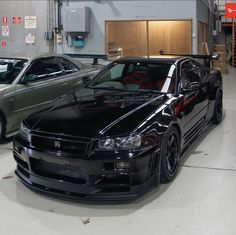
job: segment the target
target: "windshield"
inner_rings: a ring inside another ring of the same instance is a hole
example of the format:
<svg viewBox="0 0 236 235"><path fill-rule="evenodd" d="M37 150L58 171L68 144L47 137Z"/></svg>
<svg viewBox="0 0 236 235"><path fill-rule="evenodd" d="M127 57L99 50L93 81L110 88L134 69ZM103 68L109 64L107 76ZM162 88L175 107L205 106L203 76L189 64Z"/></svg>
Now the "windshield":
<svg viewBox="0 0 236 235"><path fill-rule="evenodd" d="M175 77L175 65L164 63L132 62L116 62L111 64L111 66L101 74L96 77L89 85L90 88L103 88L116 90L135 91L151 91L165 93L174 93Z"/></svg>
<svg viewBox="0 0 236 235"><path fill-rule="evenodd" d="M22 70L24 67L27 61L28 60L22 59L16 59L0 58L0 84L11 84Z"/></svg>

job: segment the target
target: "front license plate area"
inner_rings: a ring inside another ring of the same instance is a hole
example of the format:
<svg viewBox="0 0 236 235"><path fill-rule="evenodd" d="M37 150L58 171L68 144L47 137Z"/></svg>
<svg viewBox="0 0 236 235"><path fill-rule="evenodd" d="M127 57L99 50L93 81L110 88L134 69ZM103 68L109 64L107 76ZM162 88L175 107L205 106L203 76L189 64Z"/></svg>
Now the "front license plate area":
<svg viewBox="0 0 236 235"><path fill-rule="evenodd" d="M37 175L45 177L74 183L85 184L86 182L86 173L84 168L83 167L67 164L62 165L60 161L60 164L59 164L52 162L47 161L40 159L32 159L34 158L30 159L30 163L32 171Z"/></svg>

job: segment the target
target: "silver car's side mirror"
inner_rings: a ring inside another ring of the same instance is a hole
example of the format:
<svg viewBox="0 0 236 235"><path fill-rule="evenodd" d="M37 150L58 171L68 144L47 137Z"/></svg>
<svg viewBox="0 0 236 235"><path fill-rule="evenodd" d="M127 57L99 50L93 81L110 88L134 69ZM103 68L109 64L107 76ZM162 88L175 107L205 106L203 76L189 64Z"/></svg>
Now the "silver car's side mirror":
<svg viewBox="0 0 236 235"><path fill-rule="evenodd" d="M27 75L24 77L23 78L21 81L21 84L26 84L30 82L32 82L36 80L37 80L38 76L34 74L30 74L28 75Z"/></svg>

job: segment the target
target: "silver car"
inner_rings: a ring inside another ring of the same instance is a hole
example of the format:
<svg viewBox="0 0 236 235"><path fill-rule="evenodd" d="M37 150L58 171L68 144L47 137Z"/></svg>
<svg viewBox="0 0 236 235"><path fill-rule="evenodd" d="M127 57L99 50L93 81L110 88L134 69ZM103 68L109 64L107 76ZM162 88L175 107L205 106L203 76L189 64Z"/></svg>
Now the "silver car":
<svg viewBox="0 0 236 235"><path fill-rule="evenodd" d="M18 128L22 119L46 105L50 102L68 92L82 86L82 78L91 76L97 72L99 68L84 64L77 60L65 55L40 55L42 56L18 57L0 57L0 140L6 137L14 136L18 132Z"/></svg>

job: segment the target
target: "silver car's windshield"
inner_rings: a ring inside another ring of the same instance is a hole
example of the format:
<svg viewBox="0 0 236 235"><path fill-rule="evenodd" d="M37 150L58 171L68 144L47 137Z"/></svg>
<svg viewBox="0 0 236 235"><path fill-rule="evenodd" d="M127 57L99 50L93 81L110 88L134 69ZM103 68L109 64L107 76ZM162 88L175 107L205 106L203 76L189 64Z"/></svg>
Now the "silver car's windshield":
<svg viewBox="0 0 236 235"><path fill-rule="evenodd" d="M0 84L11 84L22 70L24 67L27 61L26 59L16 59L0 58Z"/></svg>
<svg viewBox="0 0 236 235"><path fill-rule="evenodd" d="M96 78L90 83L88 85L89 88L94 88L116 90L135 91L139 91L148 92L152 91L164 93L173 93L174 89L176 72L176 67L174 64L162 63L136 62L115 62L106 70Z"/></svg>

